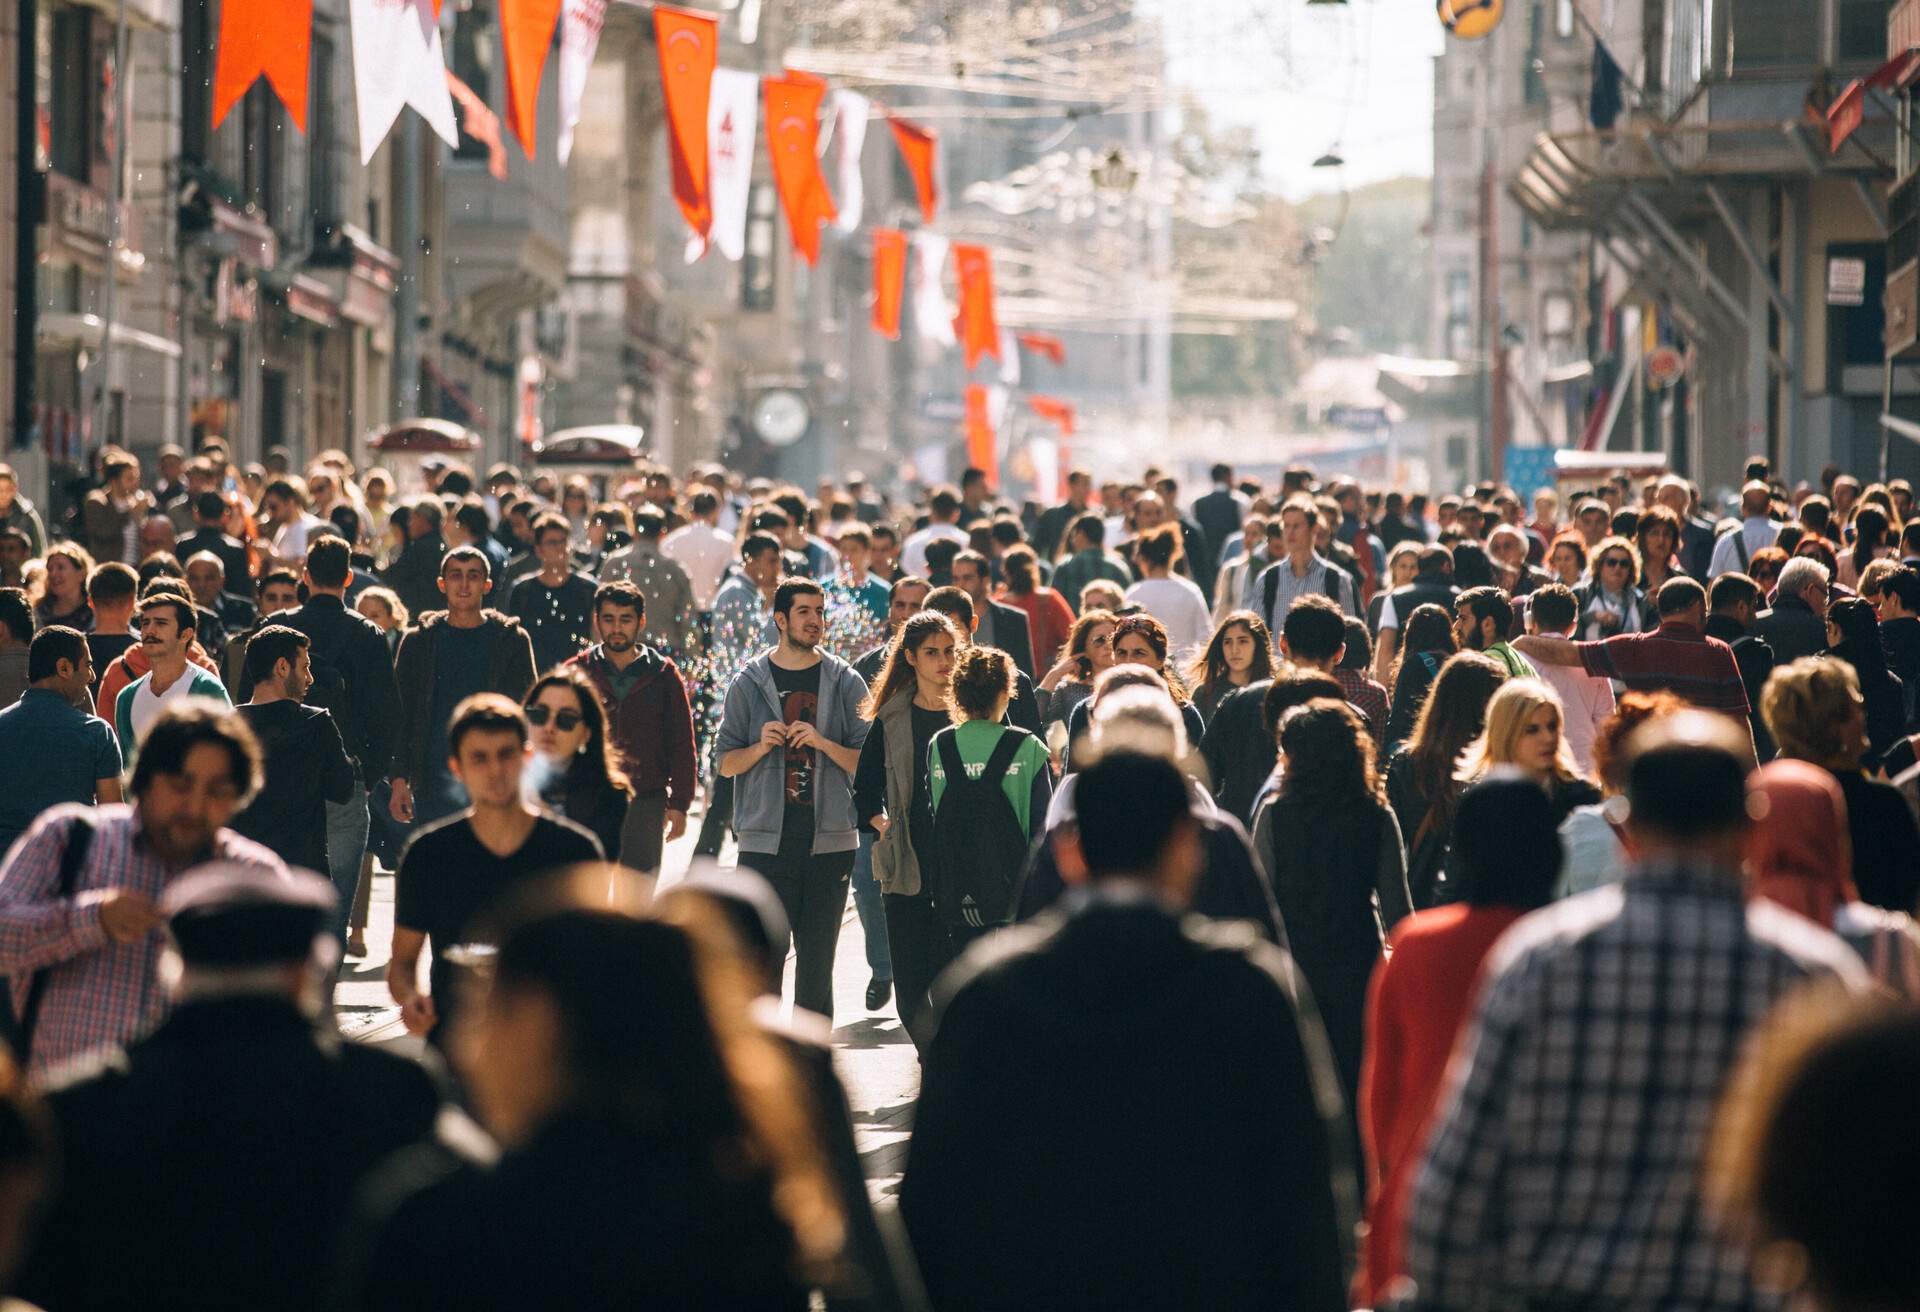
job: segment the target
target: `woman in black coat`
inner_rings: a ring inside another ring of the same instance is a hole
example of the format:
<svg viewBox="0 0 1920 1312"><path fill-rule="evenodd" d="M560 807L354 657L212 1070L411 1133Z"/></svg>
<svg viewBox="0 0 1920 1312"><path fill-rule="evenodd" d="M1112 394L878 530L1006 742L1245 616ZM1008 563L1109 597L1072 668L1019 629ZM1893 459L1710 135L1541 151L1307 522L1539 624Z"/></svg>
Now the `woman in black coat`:
<svg viewBox="0 0 1920 1312"><path fill-rule="evenodd" d="M621 835L631 797L628 781L618 766L608 735L606 714L596 690L584 674L562 666L536 679L524 701L537 760L531 765L541 799L550 809L594 833L608 861L620 859Z"/></svg>
<svg viewBox="0 0 1920 1312"><path fill-rule="evenodd" d="M1288 944L1324 1022L1347 1106L1354 1107L1359 1085L1366 995L1388 931L1412 911L1401 831L1375 772L1372 739L1358 715L1345 703L1322 699L1288 711L1281 721L1278 735L1282 766L1280 791L1261 807L1255 821L1255 850L1268 866Z"/></svg>
<svg viewBox="0 0 1920 1312"><path fill-rule="evenodd" d="M1870 603L1855 597L1833 602L1827 613L1827 637L1832 654L1853 667L1864 700L1869 751L1862 764L1869 770L1877 768L1882 757L1904 737L1907 719L1906 696L1903 682L1888 669L1876 614Z"/></svg>

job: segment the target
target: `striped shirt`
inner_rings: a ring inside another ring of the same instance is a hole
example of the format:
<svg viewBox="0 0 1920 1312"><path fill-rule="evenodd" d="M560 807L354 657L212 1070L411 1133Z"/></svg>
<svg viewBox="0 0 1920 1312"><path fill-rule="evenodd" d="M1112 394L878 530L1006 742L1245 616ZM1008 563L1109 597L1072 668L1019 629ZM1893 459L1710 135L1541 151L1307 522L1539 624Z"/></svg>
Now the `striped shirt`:
<svg viewBox="0 0 1920 1312"><path fill-rule="evenodd" d="M1616 680L1632 691L1670 691L1685 701L1706 709L1721 711L1745 721L1751 709L1731 646L1689 624L1668 618L1654 632L1622 634L1603 640L1574 644L1587 674Z"/></svg>
<svg viewBox="0 0 1920 1312"><path fill-rule="evenodd" d="M152 851L143 838L137 808L122 803L93 807L94 833L70 900L56 897L61 861L75 816L88 808L66 803L44 813L10 851L0 875L0 974L7 975L16 1011L24 1007L34 972L48 970L32 1047L29 1075L37 1077L79 1056L138 1040L156 1028L169 1007L156 973L164 935L157 931L132 944L112 941L100 921L100 906L109 890L130 889L158 902L167 885L181 872ZM223 828L206 859L258 866L264 874L286 875L282 860L264 847Z"/></svg>
<svg viewBox="0 0 1920 1312"><path fill-rule="evenodd" d="M1837 937L1765 901L1746 901L1740 873L1664 862L1633 868L1622 883L1568 899L1523 919L1499 942L1486 962L1474 1019L1460 1039L1409 1207L1405 1271L1419 1286L1418 1306L1429 1309L1548 1307L1697 1309L1775 1308L1781 1304L1755 1287L1746 1253L1712 1228L1699 1182L1712 1114L1747 1035L1785 993L1813 979L1834 978L1857 992L1867 984L1859 959Z"/></svg>

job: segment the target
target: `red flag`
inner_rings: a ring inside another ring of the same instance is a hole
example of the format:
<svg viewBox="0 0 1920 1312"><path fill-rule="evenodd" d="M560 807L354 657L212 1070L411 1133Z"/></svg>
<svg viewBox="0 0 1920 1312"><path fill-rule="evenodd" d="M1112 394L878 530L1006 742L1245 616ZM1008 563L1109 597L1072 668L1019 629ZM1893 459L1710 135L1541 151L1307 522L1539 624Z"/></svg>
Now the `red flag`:
<svg viewBox="0 0 1920 1312"><path fill-rule="evenodd" d="M1022 348L1047 357L1055 366L1064 366L1066 357L1064 342L1056 336L1034 332L1019 334L1017 339Z"/></svg>
<svg viewBox="0 0 1920 1312"><path fill-rule="evenodd" d="M1862 123L1864 115L1864 99L1863 84L1858 78L1849 83L1829 106L1826 113L1830 153L1836 152Z"/></svg>
<svg viewBox="0 0 1920 1312"><path fill-rule="evenodd" d="M935 221L938 199L934 168L937 137L932 131L890 114L889 121L895 140L914 181L924 222L930 225Z"/></svg>
<svg viewBox="0 0 1920 1312"><path fill-rule="evenodd" d="M707 123L712 80L717 60L717 17L655 5L654 22L666 108L674 197L686 221L695 234L705 238L711 226L712 212L708 186L709 156Z"/></svg>
<svg viewBox="0 0 1920 1312"><path fill-rule="evenodd" d="M995 316L990 255L985 247L955 243L952 249L958 271L961 301L954 327L962 345L967 369L972 370L984 354L1001 361L998 327Z"/></svg>
<svg viewBox="0 0 1920 1312"><path fill-rule="evenodd" d="M505 58L507 89L506 121L530 159L534 154L536 141L537 101L543 70L560 18L563 0L500 0L498 13Z"/></svg>
<svg viewBox="0 0 1920 1312"><path fill-rule="evenodd" d="M902 302L905 284L907 245L906 233L897 229L875 228L872 233L875 298L872 323L876 331L890 340L899 340Z"/></svg>
<svg viewBox="0 0 1920 1312"><path fill-rule="evenodd" d="M1035 394L1027 398L1029 407L1035 415L1056 425L1063 438L1073 436L1076 430L1077 410L1073 404L1053 397Z"/></svg>
<svg viewBox="0 0 1920 1312"><path fill-rule="evenodd" d="M837 215L819 167L817 145L818 111L827 89L823 80L789 72L785 77L764 79L768 145L775 181L795 246L810 266L818 261L821 225Z"/></svg>
<svg viewBox="0 0 1920 1312"><path fill-rule="evenodd" d="M965 391L964 422L969 466L984 470L989 488L997 488L999 474L997 442L990 411L990 389L984 384L968 384Z"/></svg>
<svg viewBox="0 0 1920 1312"><path fill-rule="evenodd" d="M446 78L451 95L460 108L462 129L470 138L488 147L488 167L490 175L503 182L508 176L506 151L501 137L499 117L462 81L448 68Z"/></svg>
<svg viewBox="0 0 1920 1312"><path fill-rule="evenodd" d="M212 126L217 128L232 107L260 76L264 76L287 110L296 129L304 133L307 115L313 0L228 0L222 5L213 91Z"/></svg>

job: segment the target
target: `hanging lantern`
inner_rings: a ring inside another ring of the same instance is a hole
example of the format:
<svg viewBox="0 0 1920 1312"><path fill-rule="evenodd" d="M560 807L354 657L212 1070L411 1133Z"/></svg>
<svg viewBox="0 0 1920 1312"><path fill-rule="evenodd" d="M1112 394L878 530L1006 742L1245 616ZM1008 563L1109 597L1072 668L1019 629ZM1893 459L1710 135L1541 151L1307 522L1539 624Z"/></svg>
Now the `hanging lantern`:
<svg viewBox="0 0 1920 1312"><path fill-rule="evenodd" d="M1478 40L1490 34L1500 21L1504 11L1504 0L1437 0L1437 13L1444 27L1454 36L1464 40Z"/></svg>

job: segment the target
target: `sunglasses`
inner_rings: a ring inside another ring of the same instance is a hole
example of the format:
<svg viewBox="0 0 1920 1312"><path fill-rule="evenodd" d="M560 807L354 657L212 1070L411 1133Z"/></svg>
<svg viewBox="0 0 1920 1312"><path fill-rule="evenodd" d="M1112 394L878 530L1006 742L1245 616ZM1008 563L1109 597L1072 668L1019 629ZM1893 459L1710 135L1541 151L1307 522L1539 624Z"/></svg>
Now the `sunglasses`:
<svg viewBox="0 0 1920 1312"><path fill-rule="evenodd" d="M1631 560L1626 558L1608 558L1601 562L1601 568L1614 568L1629 569L1633 566Z"/></svg>
<svg viewBox="0 0 1920 1312"><path fill-rule="evenodd" d="M563 710L556 712L546 705L537 704L526 708L526 715L530 724L537 727L545 727L551 718L560 732L569 732L579 726L583 718L580 712L573 710Z"/></svg>

